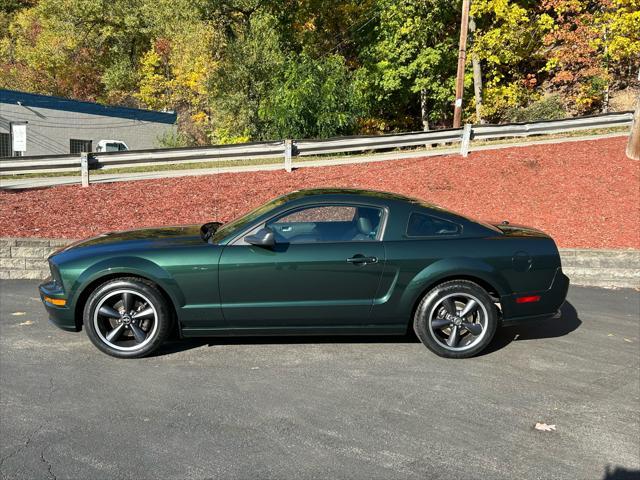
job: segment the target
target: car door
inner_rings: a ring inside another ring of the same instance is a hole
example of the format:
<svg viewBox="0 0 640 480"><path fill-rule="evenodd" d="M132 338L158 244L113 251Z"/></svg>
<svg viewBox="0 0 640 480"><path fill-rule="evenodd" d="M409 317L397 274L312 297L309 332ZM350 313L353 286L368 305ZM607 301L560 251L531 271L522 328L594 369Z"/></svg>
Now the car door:
<svg viewBox="0 0 640 480"><path fill-rule="evenodd" d="M382 228L386 213L382 208L352 205L311 205L283 213L256 228L267 227L275 233L275 245L271 247L254 246L240 240L224 249L220 260L219 283L223 314L230 327L242 332L294 331L300 333L316 333L338 331L368 325L372 306L384 266L384 248L381 241Z"/></svg>

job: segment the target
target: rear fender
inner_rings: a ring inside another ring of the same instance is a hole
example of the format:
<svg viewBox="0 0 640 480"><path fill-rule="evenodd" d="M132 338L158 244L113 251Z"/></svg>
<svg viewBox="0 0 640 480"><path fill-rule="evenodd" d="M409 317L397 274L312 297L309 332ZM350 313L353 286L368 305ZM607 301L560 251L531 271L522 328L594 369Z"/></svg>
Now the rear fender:
<svg viewBox="0 0 640 480"><path fill-rule="evenodd" d="M443 259L433 263L419 272L408 284L404 291L401 303L408 311L410 317L413 307L426 291L439 283L457 278L463 278L471 280L477 279L491 286L501 296L510 293L509 285L501 274L490 264L481 260L469 258L460 257Z"/></svg>

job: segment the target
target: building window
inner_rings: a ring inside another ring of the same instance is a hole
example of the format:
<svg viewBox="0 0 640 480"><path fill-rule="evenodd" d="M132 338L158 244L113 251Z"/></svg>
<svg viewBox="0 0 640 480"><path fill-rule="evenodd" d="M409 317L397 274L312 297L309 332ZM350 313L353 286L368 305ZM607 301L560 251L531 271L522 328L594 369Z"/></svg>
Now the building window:
<svg viewBox="0 0 640 480"><path fill-rule="evenodd" d="M8 157L12 156L12 152L11 135L8 133L0 133L0 157Z"/></svg>
<svg viewBox="0 0 640 480"><path fill-rule="evenodd" d="M70 153L75 154L85 152L92 152L92 141L90 140L70 139Z"/></svg>

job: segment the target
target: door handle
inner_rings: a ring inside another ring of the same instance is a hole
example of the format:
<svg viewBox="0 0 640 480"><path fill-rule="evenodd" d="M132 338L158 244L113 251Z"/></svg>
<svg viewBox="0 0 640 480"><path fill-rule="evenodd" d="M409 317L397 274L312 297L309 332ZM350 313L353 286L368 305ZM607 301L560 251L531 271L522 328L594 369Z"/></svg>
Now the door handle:
<svg viewBox="0 0 640 480"><path fill-rule="evenodd" d="M288 232L292 230L292 227L290 226L285 226L281 228L281 231L284 232Z"/></svg>
<svg viewBox="0 0 640 480"><path fill-rule="evenodd" d="M378 258L374 256L372 256L368 257L360 254L358 254L346 259L348 263L365 265L371 263L376 263L378 262Z"/></svg>

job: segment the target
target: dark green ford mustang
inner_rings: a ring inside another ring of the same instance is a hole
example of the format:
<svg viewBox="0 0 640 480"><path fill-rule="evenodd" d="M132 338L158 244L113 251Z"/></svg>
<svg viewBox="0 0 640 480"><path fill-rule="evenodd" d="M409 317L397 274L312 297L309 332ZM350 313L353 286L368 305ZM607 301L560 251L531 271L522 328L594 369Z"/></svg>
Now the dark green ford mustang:
<svg viewBox="0 0 640 480"><path fill-rule="evenodd" d="M42 299L53 323L66 330L79 331L83 325L91 341L102 351L117 357L140 357L154 351L175 329L181 337L255 335L362 334L405 334L412 326L420 340L438 355L457 358L473 356L488 345L499 325L554 315L564 301L570 280L562 273L559 252L550 236L531 228L501 224L496 226L478 222L420 201L395 194L359 190L327 189L299 191L280 197L227 224L211 223L200 226L168 227L109 233L71 245L49 257L52 278L39 287Z"/></svg>

